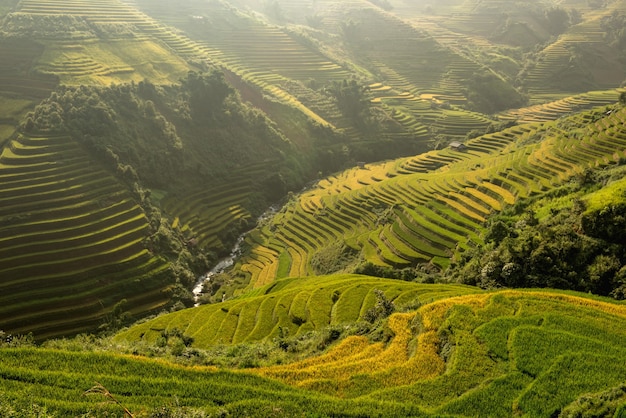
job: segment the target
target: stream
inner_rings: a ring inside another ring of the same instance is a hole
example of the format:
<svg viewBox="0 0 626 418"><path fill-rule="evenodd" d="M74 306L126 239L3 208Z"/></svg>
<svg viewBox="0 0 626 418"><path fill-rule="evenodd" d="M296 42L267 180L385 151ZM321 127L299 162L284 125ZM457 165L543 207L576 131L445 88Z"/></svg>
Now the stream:
<svg viewBox="0 0 626 418"><path fill-rule="evenodd" d="M202 293L206 281L210 281L213 276L222 272L228 268L234 265L235 261L241 254L241 247L246 235L251 231L246 231L238 237L229 255L221 260L208 272L198 278L192 292L194 296L194 306L199 306L198 300ZM274 215L281 207L276 205L271 207L258 217L254 228L260 224L260 222Z"/></svg>

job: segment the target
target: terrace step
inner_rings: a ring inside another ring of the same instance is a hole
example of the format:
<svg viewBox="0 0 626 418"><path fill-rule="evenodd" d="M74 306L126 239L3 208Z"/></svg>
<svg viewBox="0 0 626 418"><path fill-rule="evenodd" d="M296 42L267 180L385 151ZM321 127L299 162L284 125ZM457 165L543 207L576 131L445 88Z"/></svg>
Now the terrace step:
<svg viewBox="0 0 626 418"><path fill-rule="evenodd" d="M170 283L166 262L152 258L142 244L149 231L147 219L124 186L102 168L90 160L88 153L76 142L66 137L36 137L20 136L4 149L0 158L1 197L4 204L0 207L0 295L12 295L1 308L4 329L11 332L34 332L36 337L62 335L81 329L89 329L102 320L120 299L131 298L136 284L151 276L159 277L148 286L159 297L143 300L142 305L162 306L167 300L167 296L159 292ZM38 298L26 297L33 292L40 294Z"/></svg>

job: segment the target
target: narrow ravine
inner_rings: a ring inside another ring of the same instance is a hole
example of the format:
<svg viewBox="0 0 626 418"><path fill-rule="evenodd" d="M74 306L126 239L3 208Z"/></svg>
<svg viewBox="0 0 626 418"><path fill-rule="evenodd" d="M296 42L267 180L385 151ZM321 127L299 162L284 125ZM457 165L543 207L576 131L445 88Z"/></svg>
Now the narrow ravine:
<svg viewBox="0 0 626 418"><path fill-rule="evenodd" d="M251 230L248 230L240 235L237 239L229 255L221 260L207 273L199 277L192 291L194 296L194 306L199 306L199 298L202 294L206 282L211 280L213 276L222 272L234 265L235 261L241 256L241 246L246 236ZM254 229L264 220L276 214L280 209L280 205L274 205L270 207L258 217Z"/></svg>

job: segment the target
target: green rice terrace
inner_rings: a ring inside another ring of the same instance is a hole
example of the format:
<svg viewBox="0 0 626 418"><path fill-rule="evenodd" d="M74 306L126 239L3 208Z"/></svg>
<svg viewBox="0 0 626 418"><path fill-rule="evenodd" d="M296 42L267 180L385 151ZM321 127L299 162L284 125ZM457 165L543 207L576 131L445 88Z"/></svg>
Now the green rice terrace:
<svg viewBox="0 0 626 418"><path fill-rule="evenodd" d="M214 320L215 311L203 306L179 315L120 334L107 350L133 350L135 354L112 354L97 346L79 352L75 349L86 341L50 343L43 348L21 347L0 349L3 413L20 409L76 417L88 411L92 416L121 415L126 411L134 416L156 416L157 412L169 416L300 416L306 411L321 416L552 416L594 412L604 416L623 416L626 397L623 382L625 358L623 324L626 313L624 305L575 294L529 291L504 291L481 294L466 288L437 285L411 284L398 285L397 281L359 277L355 281L363 286L374 279L381 290L400 305L413 300L411 309L390 315L382 339L357 334L343 335L349 327L333 327L317 341L339 339L326 353L284 364L273 357L277 352L296 351L312 334L299 325L299 338L278 337L263 344L220 345L222 358L232 358L252 349L243 370L222 369L210 364L221 356L211 345L225 341L195 340L182 333L188 323L198 337L199 323ZM370 304L368 293L358 291L350 277L323 279L319 286L291 280L266 288L264 293L219 308L222 327L242 341L269 336L267 314L258 315L254 312L292 311L295 318L315 295L328 301L335 321L351 319ZM179 343L186 358L201 364L185 366L136 355L144 350L175 349ZM299 319L319 326L329 319L317 318L313 311ZM142 329L160 338L162 342L148 343ZM144 340L129 346L121 340L142 335ZM178 327L179 332L166 332L164 326ZM239 311L230 321L227 311ZM191 346L183 345L180 335Z"/></svg>
<svg viewBox="0 0 626 418"><path fill-rule="evenodd" d="M154 342L164 330L183 327L184 334L194 338L194 346L206 348L218 344L234 344L266 340L282 335L301 335L311 331L319 331L329 326L358 321L376 304L375 290L381 290L398 305L408 305L417 301L431 302L446 297L474 293L479 290L469 286L453 285L439 285L421 286L414 283L351 275L334 275L302 279L285 279L249 293L244 298L227 301L222 304L212 304L163 316L122 333L117 337L121 339L139 339Z"/></svg>
<svg viewBox="0 0 626 418"><path fill-rule="evenodd" d="M162 284L169 282L167 263L144 248L142 241L148 234L148 222L144 213L126 189L111 175L91 161L86 151L69 137L33 137L19 136L7 145L0 156L0 174L2 189L0 270L3 278L1 283L3 328L22 334L35 333L39 338L68 333L77 333L94 329L119 301L116 296L119 292L136 295L128 300L135 312L154 311L166 304L168 297Z"/></svg>
<svg viewBox="0 0 626 418"><path fill-rule="evenodd" d="M588 112L555 122L521 125L466 141L461 149L449 148L403 159L357 167L318 182L316 186L290 202L268 223L247 236L246 240L250 247L249 255L242 259L239 270L246 273L251 287L263 285L279 277L297 276L324 272L326 257L337 261L346 251L359 252L363 259L379 266L406 267L427 263L444 270L454 252L483 244L480 233L488 216L519 201L545 192L562 184L585 169L613 164L626 157L626 109L614 112Z"/></svg>
<svg viewBox="0 0 626 418"><path fill-rule="evenodd" d="M0 417L497 417L626 417L626 0L441 0L435 3L404 0L69 0L0 0Z"/></svg>

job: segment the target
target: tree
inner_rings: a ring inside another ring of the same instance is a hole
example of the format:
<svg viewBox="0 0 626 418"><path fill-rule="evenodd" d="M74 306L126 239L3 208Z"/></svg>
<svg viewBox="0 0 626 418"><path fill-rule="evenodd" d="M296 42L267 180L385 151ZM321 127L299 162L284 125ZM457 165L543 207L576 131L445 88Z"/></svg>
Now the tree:
<svg viewBox="0 0 626 418"><path fill-rule="evenodd" d="M569 25L570 21L570 17L567 11L560 7L555 7L546 11L545 16L548 22L549 29L551 33L557 35L562 33L566 30Z"/></svg>
<svg viewBox="0 0 626 418"><path fill-rule="evenodd" d="M356 43L359 39L359 25L352 20L342 21L340 24L341 31L345 39L349 43Z"/></svg>
<svg viewBox="0 0 626 418"><path fill-rule="evenodd" d="M351 118L354 122L358 124L362 122L369 108L369 102L365 92L365 87L359 84L354 80L343 80L342 82L334 81L333 83L327 90L337 101L337 105L341 111L346 117Z"/></svg>
<svg viewBox="0 0 626 418"><path fill-rule="evenodd" d="M588 266L589 284L589 291L599 294L607 295L614 289L618 287L622 283L616 283L616 276L619 270L622 268L620 260L614 255L608 255L600 254L594 259L593 263Z"/></svg>
<svg viewBox="0 0 626 418"><path fill-rule="evenodd" d="M223 73L218 71L214 71L207 75L189 72L187 79L183 80L183 84L186 88L190 95L189 100L192 112L197 116L206 116L213 117L222 109L225 99L235 91L226 83Z"/></svg>
<svg viewBox="0 0 626 418"><path fill-rule="evenodd" d="M623 235L626 228L626 204L622 203L620 204L610 204L598 210L585 212L582 218L582 228L587 235L614 243L619 244L623 242Z"/></svg>
<svg viewBox="0 0 626 418"><path fill-rule="evenodd" d="M395 311L395 307L394 303L387 298L382 290L376 289L374 291L377 301L374 307L370 308L364 315L364 320L373 323L380 319L383 319L389 316Z"/></svg>
<svg viewBox="0 0 626 418"><path fill-rule="evenodd" d="M511 232L509 227L505 223L500 220L496 220L496 221L492 223L485 236L485 242L490 243L488 242L493 242L497 245L505 238L509 236Z"/></svg>
<svg viewBox="0 0 626 418"><path fill-rule="evenodd" d="M276 0L265 2L264 9L268 16L278 21L284 21L285 17L284 13L279 3Z"/></svg>

